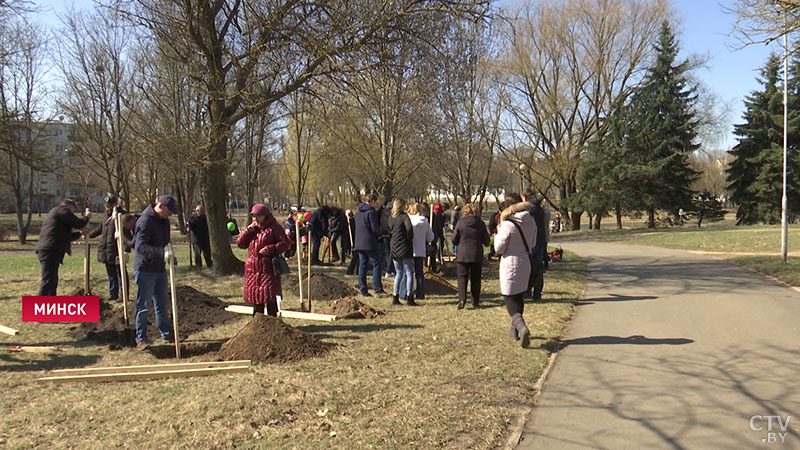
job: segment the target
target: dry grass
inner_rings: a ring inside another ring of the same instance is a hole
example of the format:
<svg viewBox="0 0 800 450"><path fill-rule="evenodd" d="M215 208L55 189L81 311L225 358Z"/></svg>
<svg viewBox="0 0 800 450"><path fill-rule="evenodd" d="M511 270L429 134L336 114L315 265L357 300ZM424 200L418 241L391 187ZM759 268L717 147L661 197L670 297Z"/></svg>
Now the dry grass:
<svg viewBox="0 0 800 450"><path fill-rule="evenodd" d="M547 360L548 350L561 332L585 281L586 265L569 253L565 262L552 265L546 279L545 302L526 305L526 316L535 338L527 351L505 338L508 319L499 291L496 271L490 271L484 279L482 308L457 311L455 297L428 296L419 308L389 306L390 299L368 299L367 303L388 313L376 320L344 320L330 323L287 321L338 346L325 356L285 365L257 365L247 374L115 383L40 384L35 380L51 368L159 363L153 355L132 350L110 351L106 347L73 341L65 336L71 324L20 324L20 296L36 292L39 264L32 254L4 254L0 260L0 323L21 330L16 337L0 335L1 344L58 345L66 350L57 354L0 353L3 416L0 420L0 440L10 448L456 448L496 448L503 440L515 405L531 401L532 389ZM240 301L241 277L217 277L206 269L191 271L184 265L178 268L179 282L229 301ZM61 272L60 293L82 286L82 257L67 257ZM227 340L246 324L247 317L191 337L190 342ZM95 265L94 291L105 292L105 281ZM340 267L325 267L329 275L345 278ZM186 262L186 248L178 255ZM355 277L345 277L349 283L356 284ZM285 299L291 307L298 299Z"/></svg>

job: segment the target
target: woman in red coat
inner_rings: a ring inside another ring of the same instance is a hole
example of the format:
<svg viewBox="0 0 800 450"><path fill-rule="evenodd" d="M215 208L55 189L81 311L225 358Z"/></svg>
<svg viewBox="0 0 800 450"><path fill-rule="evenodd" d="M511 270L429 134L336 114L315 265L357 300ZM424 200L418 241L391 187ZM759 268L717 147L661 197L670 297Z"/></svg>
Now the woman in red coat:
<svg viewBox="0 0 800 450"><path fill-rule="evenodd" d="M266 306L267 314L271 316L277 316L278 308L276 296L281 295L281 278L273 274L273 263L272 258L290 249L292 244L282 228L274 218L268 207L262 204L255 204L251 209L252 222L237 239L237 245L241 248L248 248L248 254L244 267L244 300L254 304L254 315L259 312L263 314Z"/></svg>

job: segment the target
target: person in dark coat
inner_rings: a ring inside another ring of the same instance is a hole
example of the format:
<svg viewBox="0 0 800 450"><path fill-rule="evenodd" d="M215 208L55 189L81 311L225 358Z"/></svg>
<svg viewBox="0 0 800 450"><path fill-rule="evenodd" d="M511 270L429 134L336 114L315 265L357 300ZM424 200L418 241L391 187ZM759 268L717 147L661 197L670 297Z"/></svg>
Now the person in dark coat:
<svg viewBox="0 0 800 450"><path fill-rule="evenodd" d="M429 265L432 271L436 271L437 264L441 265L443 262L441 259L445 244L445 240L444 229L447 221L447 217L444 213L441 204L433 204L433 218L431 226L434 234L434 245L436 248L436 254L432 256Z"/></svg>
<svg viewBox="0 0 800 450"><path fill-rule="evenodd" d="M463 309L465 305L468 280L471 288L472 305L478 308L481 289L481 274L483 258L483 247L489 246L490 242L488 231L484 223L477 214L477 208L470 203L463 206L463 215L458 221L454 229L452 239L456 249L456 259L458 290L458 309Z"/></svg>
<svg viewBox="0 0 800 450"><path fill-rule="evenodd" d="M294 257L297 245L297 229L293 211L289 211L287 217L284 222L285 233L290 240L292 244L291 248L285 252L284 256L287 258Z"/></svg>
<svg viewBox="0 0 800 450"><path fill-rule="evenodd" d="M102 237L97 245L97 249L98 261L104 264L106 268L109 282L109 300L117 300L119 296L121 277L119 262L119 255L116 235L115 214L123 214L126 212L118 206L118 198L113 195L108 195L105 199L105 205L106 215L103 221L93 230L88 234L89 238Z"/></svg>
<svg viewBox="0 0 800 450"><path fill-rule="evenodd" d="M237 239L238 248L248 248L248 253L244 268L244 301L254 304L254 314L259 313L264 314L266 306L267 315L276 317L278 312L277 296L282 295L280 276L274 275L272 258L288 250L292 244L284 229L278 224L268 207L262 204L255 204L251 209L252 222Z"/></svg>
<svg viewBox="0 0 800 450"><path fill-rule="evenodd" d="M332 254L331 262L341 261L342 266L345 260L344 256L345 252L345 241L349 240L347 228L347 220L345 216L344 210L338 207L331 207L331 216L329 225L330 239L330 246ZM342 249L341 256L338 247L340 240Z"/></svg>
<svg viewBox="0 0 800 450"><path fill-rule="evenodd" d="M174 257L168 245L170 241L170 217L179 211L176 200L170 195L158 196L156 203L148 206L136 222L134 233L134 246L135 250L133 272L137 288L135 323L137 348L145 351L148 347L147 333L149 309L153 305L157 324L162 340L169 342L175 340L170 316L168 280L165 263L171 261Z"/></svg>
<svg viewBox="0 0 800 450"><path fill-rule="evenodd" d="M83 229L89 222L91 213L87 210L81 219L74 214L78 206L70 199L64 199L61 203L50 210L42 225L39 239L36 249L37 256L41 264L41 275L40 286L37 295L42 296L57 296L57 290L59 265L63 262L64 254L71 254L71 242L81 237L86 231L76 232L72 230Z"/></svg>
<svg viewBox="0 0 800 450"><path fill-rule="evenodd" d="M346 214L349 230L348 228L350 247L349 245L349 249L351 260L348 266L346 271L346 275L354 275L357 273L359 261L357 252L353 248L356 239L355 236L356 231L354 215L351 210L347 210Z"/></svg>
<svg viewBox="0 0 800 450"><path fill-rule="evenodd" d="M194 213L188 220L187 230L190 234L190 241L194 251L195 265L202 268L201 252L208 268L213 268L213 263L211 257L210 238L208 224L203 205L197 205Z"/></svg>
<svg viewBox="0 0 800 450"><path fill-rule="evenodd" d="M543 288L543 278L544 268L543 264L547 246L546 233L547 229L546 216L544 209L541 205L541 199L529 188L524 193L524 200L533 205L533 210L532 214L536 224L537 232L535 242L531 244L533 257L536 265L538 266L536 271L537 275L533 281L532 292L525 293L532 296L533 300L541 300Z"/></svg>
<svg viewBox="0 0 800 450"><path fill-rule="evenodd" d="M400 305L399 297L404 297L409 306L417 306L413 294L414 265L413 252L413 226L409 217L405 210L406 206L406 201L397 197L393 202L391 217L388 222L388 230L391 236L391 255L396 274L394 279L393 296L393 305Z"/></svg>
<svg viewBox="0 0 800 450"><path fill-rule="evenodd" d="M367 194L364 198L364 202L360 204L355 215L355 242L354 249L358 255L358 267L359 289L362 296L369 296L366 281L366 275L368 264L372 263L373 273L373 285L376 295L385 295L381 282L381 266L382 244L381 239L382 233L379 218L375 208L378 203L376 194Z"/></svg>
<svg viewBox="0 0 800 450"><path fill-rule="evenodd" d="M311 265L322 265L322 262L319 257L320 244L324 236L328 234L328 224L331 213L330 206L324 205L313 211L306 221L309 227L310 237L312 242L311 259Z"/></svg>
<svg viewBox="0 0 800 450"><path fill-rule="evenodd" d="M382 266L382 270L387 277L395 277L395 269L391 253L391 234L388 227L389 221L392 215L392 207L388 201L377 210L377 214L380 220L381 232L381 242L383 247L383 251L381 260Z"/></svg>

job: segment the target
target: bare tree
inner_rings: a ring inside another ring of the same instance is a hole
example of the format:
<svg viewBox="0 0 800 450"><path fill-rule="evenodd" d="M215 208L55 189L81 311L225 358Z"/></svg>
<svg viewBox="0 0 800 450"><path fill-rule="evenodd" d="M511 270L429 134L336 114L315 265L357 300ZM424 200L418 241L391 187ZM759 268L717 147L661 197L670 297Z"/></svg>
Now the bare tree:
<svg viewBox="0 0 800 450"><path fill-rule="evenodd" d="M723 10L738 16L731 33L742 45L761 44L767 44L787 34L791 34L800 29L800 1L796 0L737 0L732 7L722 6ZM793 42L789 53L793 53L800 47L800 42Z"/></svg>
<svg viewBox="0 0 800 450"><path fill-rule="evenodd" d="M86 165L97 177L103 181L109 192L121 195L122 203L127 206L130 202L129 169L130 162L134 157L132 150L131 110L136 108L134 72L130 58L135 42L132 27L110 11L103 9L97 9L92 12L71 10L63 19L65 39L60 41L58 64L64 78L64 94L58 102L59 108L67 114L75 125L84 141L82 156Z"/></svg>
<svg viewBox="0 0 800 450"><path fill-rule="evenodd" d="M201 165L201 193L208 212L212 252L217 273L241 272L242 264L232 253L224 223L226 195L225 180L230 168L230 139L233 128L240 120L277 102L322 74L340 71L359 61L350 57L365 48L375 48L383 39L382 31L404 25L405 19L438 11L464 11L480 15L478 7L485 5L485 1L411 0L376 3L372 1L329 2L321 1L285 2L226 0L137 0L120 5L117 10L134 22L146 26L160 40L171 47L172 57L185 64L185 70L201 84L207 96L207 134L209 141Z"/></svg>
<svg viewBox="0 0 800 450"><path fill-rule="evenodd" d="M42 115L45 90L42 82L44 50L43 32L19 16L0 27L0 41L5 42L0 57L0 159L0 179L9 186L14 198L19 243L26 243L32 215L32 205L34 194L34 184L37 172L52 171L50 158L44 150L48 134L47 118Z"/></svg>
<svg viewBox="0 0 800 450"><path fill-rule="evenodd" d="M540 189L557 189L558 197L550 200L573 229L579 227L581 211L574 208L570 200L577 191L577 175L588 144L604 135L606 126L604 121L614 105L629 94L631 87L638 82L660 25L670 12L668 2L664 0L576 0L569 2L540 2L523 7L509 21L505 33L508 51L499 62L505 74L503 83L507 89L509 121L503 150L507 157L522 169L523 176L529 179L540 178L547 184Z"/></svg>

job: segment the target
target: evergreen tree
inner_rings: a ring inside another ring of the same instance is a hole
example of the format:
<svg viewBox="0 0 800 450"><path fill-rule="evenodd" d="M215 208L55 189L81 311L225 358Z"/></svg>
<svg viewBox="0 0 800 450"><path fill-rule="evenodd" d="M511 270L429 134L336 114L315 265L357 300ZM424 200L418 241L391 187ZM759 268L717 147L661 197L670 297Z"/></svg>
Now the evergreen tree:
<svg viewBox="0 0 800 450"><path fill-rule="evenodd" d="M648 71L642 85L634 91L627 109L628 119L628 133L626 147L632 162L630 173L632 179L637 180L637 195L633 197L640 209L648 212L648 227L655 227L655 213L659 208L676 215L680 208L689 208L692 203L691 183L699 174L690 167L688 156L700 146L695 141L698 122L694 114L696 99L695 90L690 84L686 74L689 68L688 61L676 62L679 47L668 23L664 22L656 45L656 60Z"/></svg>
<svg viewBox="0 0 800 450"><path fill-rule="evenodd" d="M779 222L781 217L783 154L783 97L780 73L781 59L773 53L762 68L760 82L762 89L752 92L745 100L744 123L735 125L734 132L740 142L729 152L735 157L727 172L731 199L737 206L737 224L770 223ZM788 148L790 155L796 150L800 128L800 60L796 59L791 63L791 76L789 80L789 125ZM800 172L800 161L790 156L789 161L788 191L790 212L800 206L800 199L796 181Z"/></svg>

